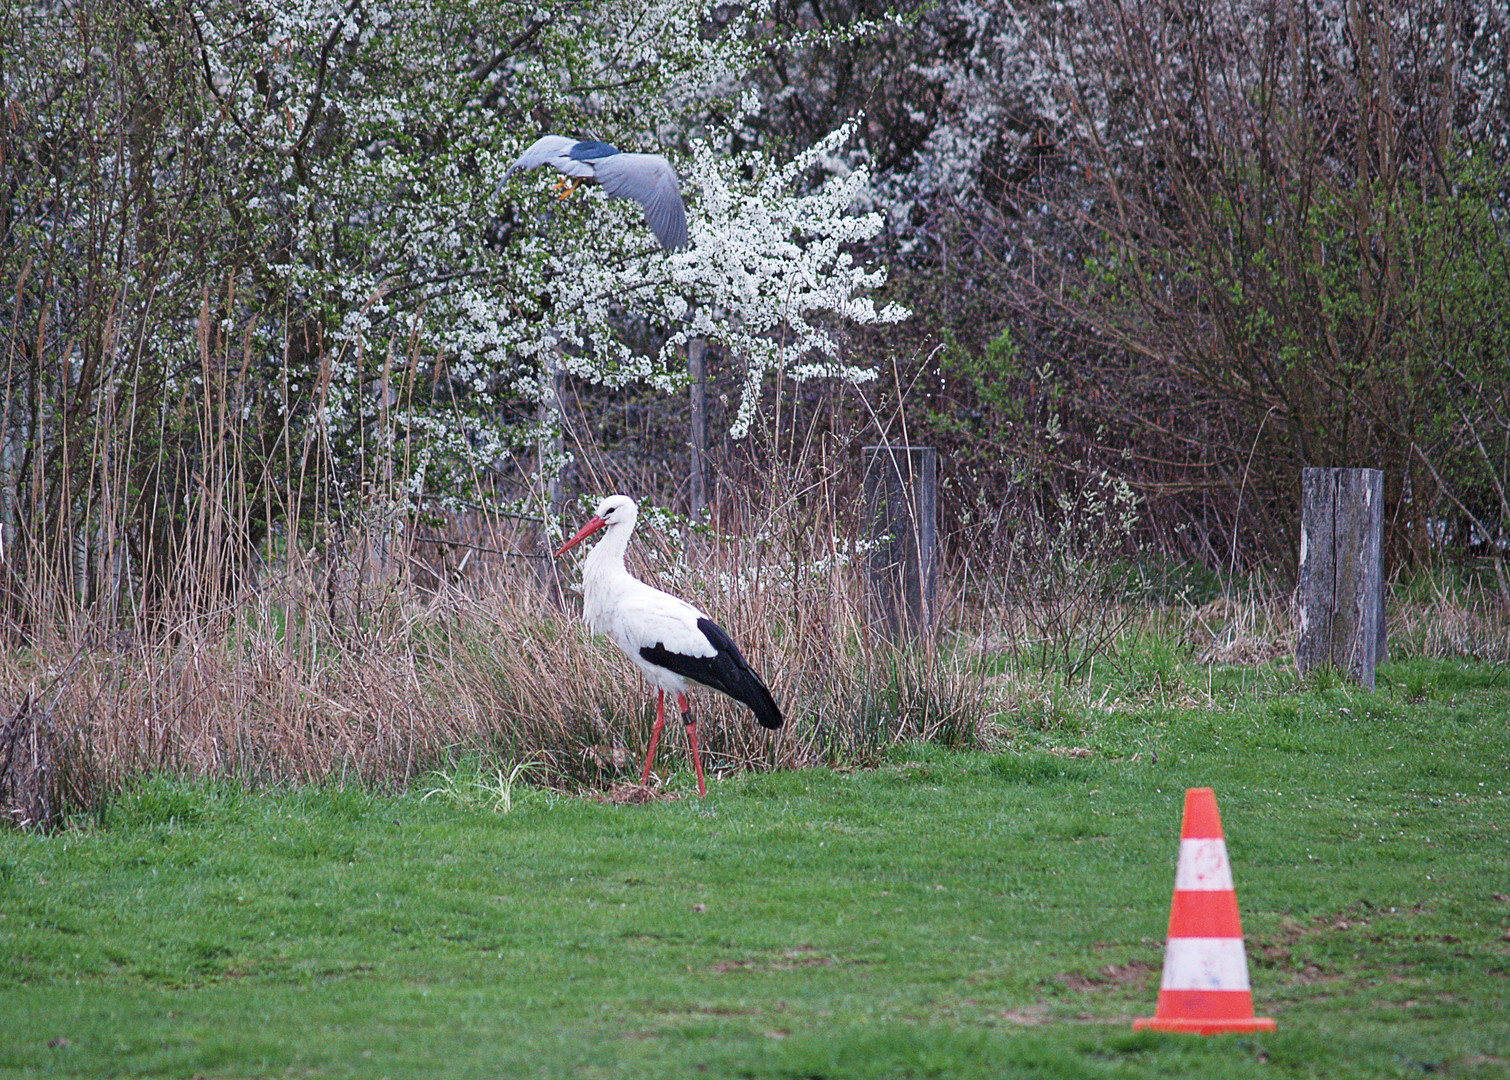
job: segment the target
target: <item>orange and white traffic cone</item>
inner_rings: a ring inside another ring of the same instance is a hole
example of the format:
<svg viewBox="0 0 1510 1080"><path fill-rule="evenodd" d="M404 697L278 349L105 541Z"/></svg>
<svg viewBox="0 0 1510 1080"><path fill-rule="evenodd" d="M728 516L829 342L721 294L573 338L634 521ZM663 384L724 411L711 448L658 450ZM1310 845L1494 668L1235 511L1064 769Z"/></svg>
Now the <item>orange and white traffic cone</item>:
<svg viewBox="0 0 1510 1080"><path fill-rule="evenodd" d="M1133 1020L1133 1028L1200 1033L1269 1031L1277 1028L1274 1018L1255 1017L1236 893L1214 792L1211 788L1187 788L1179 856L1160 991L1154 1017Z"/></svg>

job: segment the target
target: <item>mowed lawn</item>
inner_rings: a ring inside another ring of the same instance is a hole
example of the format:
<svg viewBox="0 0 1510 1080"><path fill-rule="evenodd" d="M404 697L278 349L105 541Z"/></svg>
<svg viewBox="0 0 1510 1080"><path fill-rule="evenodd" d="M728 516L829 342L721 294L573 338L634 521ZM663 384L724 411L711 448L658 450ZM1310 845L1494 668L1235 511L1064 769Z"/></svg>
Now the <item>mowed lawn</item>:
<svg viewBox="0 0 1510 1080"><path fill-rule="evenodd" d="M711 783L707 801L691 799L685 771L671 785L682 797L646 805L617 805L514 788L508 813L493 794L464 799L320 790L262 793L153 781L93 819L49 837L0 833L0 1076L327 1077L1503 1077L1510 1074L1510 681L1504 670L1415 662L1385 668L1381 691L1270 692L1100 710L1021 732L998 754L903 747L879 770L744 775ZM1132 1032L1131 1020L1154 1010L1185 787L1215 787L1233 862L1257 1009L1279 1023L1274 1035L1202 1037Z"/></svg>

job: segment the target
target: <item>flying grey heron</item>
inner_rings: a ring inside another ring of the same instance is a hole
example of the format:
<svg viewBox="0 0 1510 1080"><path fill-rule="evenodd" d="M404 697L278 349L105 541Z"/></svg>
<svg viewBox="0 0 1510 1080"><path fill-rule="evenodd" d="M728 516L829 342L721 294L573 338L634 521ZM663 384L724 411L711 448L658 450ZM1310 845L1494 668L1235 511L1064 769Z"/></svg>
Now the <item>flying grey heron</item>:
<svg viewBox="0 0 1510 1080"><path fill-rule="evenodd" d="M597 183L609 197L633 199L643 207L647 222L662 247L668 251L684 247L687 243L686 215L675 170L663 156L651 154L624 153L608 143L597 141L581 141L557 135L545 135L525 150L506 172L500 187L518 170L550 165L571 179L563 198L579 183Z"/></svg>

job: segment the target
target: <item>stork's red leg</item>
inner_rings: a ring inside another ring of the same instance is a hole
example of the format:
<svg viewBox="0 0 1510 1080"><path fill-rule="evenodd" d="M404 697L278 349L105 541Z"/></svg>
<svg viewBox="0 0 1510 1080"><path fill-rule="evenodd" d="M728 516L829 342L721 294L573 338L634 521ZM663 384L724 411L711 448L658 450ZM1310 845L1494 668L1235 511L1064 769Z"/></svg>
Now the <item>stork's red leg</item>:
<svg viewBox="0 0 1510 1080"><path fill-rule="evenodd" d="M706 796L703 767L701 762L699 742L695 722L690 713L690 708L684 693L678 693L678 702L681 708L685 723L685 729L689 739L700 798Z"/></svg>
<svg viewBox="0 0 1510 1080"><path fill-rule="evenodd" d="M657 712L656 719L653 725L649 747L645 761L642 776L642 786L648 783L651 768L664 725L664 690L657 689Z"/></svg>

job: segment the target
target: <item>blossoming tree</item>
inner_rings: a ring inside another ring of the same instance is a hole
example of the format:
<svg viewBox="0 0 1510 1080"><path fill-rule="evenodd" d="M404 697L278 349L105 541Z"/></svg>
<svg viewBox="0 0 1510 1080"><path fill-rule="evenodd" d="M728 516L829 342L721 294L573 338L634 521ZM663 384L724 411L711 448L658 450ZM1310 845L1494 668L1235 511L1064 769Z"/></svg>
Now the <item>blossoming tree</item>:
<svg viewBox="0 0 1510 1080"><path fill-rule="evenodd" d="M544 9L512 0L216 0L169 10L110 0L59 18L49 3L14 4L0 15L0 39L19 61L0 66L7 111L0 132L8 188L0 273L17 309L6 339L13 380L0 512L10 542L75 579L74 593L90 596L105 582L158 573L166 589L187 536L208 529L246 552L266 533L384 503L394 512L435 499L476 498L479 470L538 438L542 379L555 363L593 383L679 387L679 351L692 333L717 341L746 366L739 429L751 425L761 380L774 367L793 379L866 376L842 360L838 327L903 317L866 299L883 272L853 260L848 245L877 231L879 217L848 212L867 177L816 167L841 153L847 128L780 163L758 145L733 149L742 118L756 108L740 87L770 35L760 5L734 10L703 0L609 0ZM693 223L690 249L668 256L655 247L633 207L588 191L566 201L550 198L540 175L494 190L511 158L542 132L564 133L667 154L679 167ZM133 535L124 565L93 537Z"/></svg>

